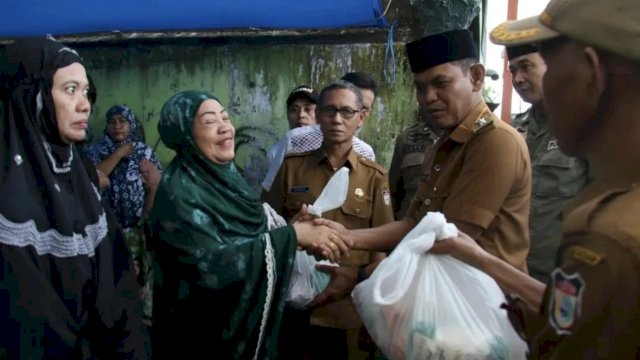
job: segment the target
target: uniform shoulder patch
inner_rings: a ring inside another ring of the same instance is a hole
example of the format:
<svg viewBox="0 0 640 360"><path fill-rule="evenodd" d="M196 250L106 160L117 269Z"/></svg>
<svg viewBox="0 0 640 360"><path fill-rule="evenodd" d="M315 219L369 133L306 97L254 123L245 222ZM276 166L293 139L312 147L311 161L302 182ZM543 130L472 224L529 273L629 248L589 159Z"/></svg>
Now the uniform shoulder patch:
<svg viewBox="0 0 640 360"><path fill-rule="evenodd" d="M549 322L553 327L558 335L570 335L581 314L582 300L583 295L586 288L586 283L579 273L568 275L562 269L558 268L551 273L551 288L548 315Z"/></svg>
<svg viewBox="0 0 640 360"><path fill-rule="evenodd" d="M571 258L591 266L594 266L601 262L604 256L588 248L579 245L575 245L570 247L567 251Z"/></svg>
<svg viewBox="0 0 640 360"><path fill-rule="evenodd" d="M387 188L386 188L382 190L382 194L383 204L387 206L390 206L391 204L391 197L390 190Z"/></svg>
<svg viewBox="0 0 640 360"><path fill-rule="evenodd" d="M383 174L387 172L387 170L381 165L363 156L358 156L358 159L360 163L370 168L372 168L378 170L379 172Z"/></svg>

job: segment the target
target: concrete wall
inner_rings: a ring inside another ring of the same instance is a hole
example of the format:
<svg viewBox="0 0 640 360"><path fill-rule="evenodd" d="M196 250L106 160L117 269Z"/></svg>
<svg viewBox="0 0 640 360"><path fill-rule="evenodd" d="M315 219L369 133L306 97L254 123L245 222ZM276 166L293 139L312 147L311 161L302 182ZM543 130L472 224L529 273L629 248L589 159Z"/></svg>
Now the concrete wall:
<svg viewBox="0 0 640 360"><path fill-rule="evenodd" d="M87 67L97 86L98 98L91 121L91 128L96 140L101 137L105 124L105 112L112 104L125 103L131 107L144 125L147 143L155 148L165 166L174 154L160 143L157 131L157 123L161 106L172 95L180 90L205 89L218 97L227 108L238 131L237 142L240 146L237 153L237 161L245 170L245 174L250 183L257 184L265 170L264 153L287 129L285 100L290 90L298 84L307 84L319 88L349 71L363 71L373 75L381 84L381 92L371 117L359 136L373 146L378 158L378 162L388 167L391 159L395 137L405 127L413 123L416 105L411 76L402 45L395 46L396 79L393 83L384 78L383 73L386 44L321 44L243 43L239 41L231 43L227 40L206 41L195 39L165 41L130 41L118 43L96 43L89 45L75 44L87 63Z"/></svg>

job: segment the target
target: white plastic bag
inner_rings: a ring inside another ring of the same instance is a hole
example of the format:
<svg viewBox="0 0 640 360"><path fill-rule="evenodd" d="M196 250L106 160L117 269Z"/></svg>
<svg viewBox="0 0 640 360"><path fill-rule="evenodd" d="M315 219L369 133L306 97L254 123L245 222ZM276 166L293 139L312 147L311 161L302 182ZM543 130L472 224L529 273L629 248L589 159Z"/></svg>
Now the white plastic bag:
<svg viewBox="0 0 640 360"><path fill-rule="evenodd" d="M455 225L448 224L441 213L428 213L385 260L381 262L371 277L357 286L352 293L354 303L370 335L386 356L393 360L418 359L525 359L526 344L519 337L510 325L506 311L499 307L504 301L504 295L494 280L483 272L448 255L435 255L426 253L437 240L457 235Z"/></svg>
<svg viewBox="0 0 640 360"><path fill-rule="evenodd" d="M305 251L298 250L295 256L291 280L289 284L289 289L286 301L288 305L294 308L301 309L306 308L313 299L325 289L329 282L330 278L328 274L319 271L315 269L316 264L322 264L333 265L327 260L318 261L312 256L308 255Z"/></svg>
<svg viewBox="0 0 640 360"><path fill-rule="evenodd" d="M349 185L349 169L343 166L341 169L337 170L324 187L320 195L313 205L309 205L308 210L309 214L321 217L323 212L329 211L340 207L346 199Z"/></svg>
<svg viewBox="0 0 640 360"><path fill-rule="evenodd" d="M295 308L306 308L311 301L326 288L330 279L329 275L316 269L316 264L335 265L326 260L318 261L312 256L303 251L297 251L294 261L292 276L289 287L289 292L287 298L287 304ZM345 167L341 167L330 179L318 198L313 205L309 205L308 209L309 213L320 217L323 213L340 207L346 199L348 190L349 180L349 169Z"/></svg>

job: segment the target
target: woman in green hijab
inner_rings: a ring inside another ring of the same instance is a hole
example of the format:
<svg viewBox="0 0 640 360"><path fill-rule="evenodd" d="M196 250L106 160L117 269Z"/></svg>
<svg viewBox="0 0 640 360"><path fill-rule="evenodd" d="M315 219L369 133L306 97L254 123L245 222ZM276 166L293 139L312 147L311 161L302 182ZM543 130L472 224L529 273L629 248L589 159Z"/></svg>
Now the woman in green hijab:
<svg viewBox="0 0 640 360"><path fill-rule="evenodd" d="M154 289L154 356L158 358L198 358L204 356L222 359L266 359L275 357L280 322L296 248L320 248L323 255L336 259L347 247L326 228L302 221L271 231L267 230L267 220L258 197L240 175L234 162L234 128L225 109L215 97L203 91L185 91L172 96L163 107L158 128L162 141L177 154L165 171L158 189L151 217L154 234L156 285Z"/></svg>

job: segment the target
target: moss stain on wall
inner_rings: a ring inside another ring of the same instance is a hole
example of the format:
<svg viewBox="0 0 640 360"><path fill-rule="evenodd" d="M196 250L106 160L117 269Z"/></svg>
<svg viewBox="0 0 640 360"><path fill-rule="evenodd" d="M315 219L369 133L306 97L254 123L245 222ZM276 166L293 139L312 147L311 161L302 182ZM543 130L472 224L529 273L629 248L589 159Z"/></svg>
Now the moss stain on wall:
<svg viewBox="0 0 640 360"><path fill-rule="evenodd" d="M148 145L155 146L162 163L166 166L173 156L173 152L162 145L157 132L157 123L162 105L172 95L180 90L203 89L217 96L228 110L239 133L245 143L240 146L237 156L237 163L246 170L248 179L255 184L264 169L264 151L287 131L285 100L291 89L304 83L319 89L349 71L361 71L371 74L379 82L381 89L375 108L359 136L373 146L380 164L388 167L391 159L395 137L404 128L414 122L416 105L411 75L407 65L403 46L395 45L397 71L395 83L388 82L383 75L386 44L312 45L284 45L216 44L176 40L170 43L129 42L115 45L99 44L80 49L98 89L98 100L92 115L91 129L100 138L105 125L105 112L111 105L125 103L131 107L143 124Z"/></svg>

